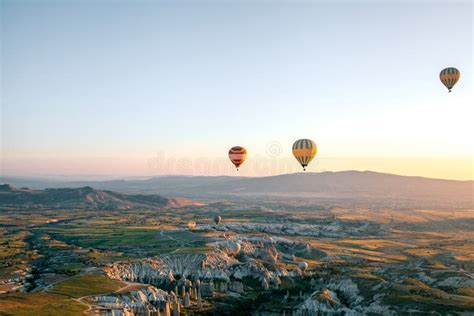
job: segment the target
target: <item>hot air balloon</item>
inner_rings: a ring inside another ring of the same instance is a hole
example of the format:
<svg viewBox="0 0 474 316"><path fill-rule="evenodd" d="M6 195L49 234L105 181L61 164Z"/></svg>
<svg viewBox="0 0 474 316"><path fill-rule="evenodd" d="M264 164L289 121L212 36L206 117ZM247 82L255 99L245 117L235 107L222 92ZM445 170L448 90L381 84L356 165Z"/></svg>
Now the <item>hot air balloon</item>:
<svg viewBox="0 0 474 316"><path fill-rule="evenodd" d="M241 246L239 242L231 242L230 247L229 246L230 251L233 255L237 255L240 251L241 250Z"/></svg>
<svg viewBox="0 0 474 316"><path fill-rule="evenodd" d="M300 139L294 142L292 149L294 157L296 158L303 168L303 170L306 170L306 166L308 165L315 156L317 152L317 148L315 142L309 139Z"/></svg>
<svg viewBox="0 0 474 316"><path fill-rule="evenodd" d="M460 71L457 69L453 67L449 67L447 68L446 68L441 71L439 76L442 83L447 87L449 92L451 92L451 90L455 84L456 84L460 77Z"/></svg>
<svg viewBox="0 0 474 316"><path fill-rule="evenodd" d="M195 229L196 225L196 222L194 221L189 221L187 224L188 227L190 231L191 230Z"/></svg>
<svg viewBox="0 0 474 316"><path fill-rule="evenodd" d="M301 270L304 271L308 268L308 263L303 261L298 264L298 265Z"/></svg>
<svg viewBox="0 0 474 316"><path fill-rule="evenodd" d="M220 217L222 216L216 215L213 219L216 225L218 225L221 221L222 218Z"/></svg>
<svg viewBox="0 0 474 316"><path fill-rule="evenodd" d="M247 152L245 148L240 146L233 146L229 151L229 158L233 164L234 164L237 169L242 165L245 160L247 156Z"/></svg>

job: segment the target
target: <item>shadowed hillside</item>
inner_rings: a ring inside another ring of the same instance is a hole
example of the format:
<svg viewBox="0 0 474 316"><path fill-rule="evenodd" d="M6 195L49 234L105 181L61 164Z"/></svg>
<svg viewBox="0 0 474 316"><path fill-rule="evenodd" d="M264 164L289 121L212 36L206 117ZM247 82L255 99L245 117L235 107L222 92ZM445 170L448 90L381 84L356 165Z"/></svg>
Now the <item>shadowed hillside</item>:
<svg viewBox="0 0 474 316"><path fill-rule="evenodd" d="M141 207L153 208L170 207L179 207L189 205L197 205L199 204L186 199L166 198L159 195L129 195L110 191L96 190L88 186L77 188L50 188L43 190L33 190L26 188L19 189L7 184L0 186L0 206L27 206L57 208L83 208L106 209L127 209Z"/></svg>

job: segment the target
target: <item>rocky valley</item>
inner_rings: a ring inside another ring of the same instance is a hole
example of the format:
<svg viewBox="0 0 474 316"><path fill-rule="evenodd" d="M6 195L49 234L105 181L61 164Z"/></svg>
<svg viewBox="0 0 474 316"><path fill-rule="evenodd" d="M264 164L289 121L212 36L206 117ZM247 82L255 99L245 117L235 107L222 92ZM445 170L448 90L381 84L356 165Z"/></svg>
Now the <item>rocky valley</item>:
<svg viewBox="0 0 474 316"><path fill-rule="evenodd" d="M36 190L3 186L0 195L0 290L0 313L7 315L43 314L164 315L392 315L408 314L465 315L474 312L474 242L474 213L470 208L430 209L391 208L391 199L382 207L346 207L347 200L322 200L318 203L312 198L291 198L268 196L261 199L254 196L211 200L194 200L96 190L91 188Z"/></svg>

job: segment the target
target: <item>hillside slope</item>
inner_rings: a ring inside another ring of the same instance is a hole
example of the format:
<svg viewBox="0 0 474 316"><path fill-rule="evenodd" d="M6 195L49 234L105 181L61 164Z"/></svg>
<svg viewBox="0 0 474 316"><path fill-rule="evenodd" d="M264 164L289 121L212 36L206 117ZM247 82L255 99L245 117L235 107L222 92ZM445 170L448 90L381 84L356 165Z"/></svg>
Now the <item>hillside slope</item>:
<svg viewBox="0 0 474 316"><path fill-rule="evenodd" d="M186 199L166 198L159 195L131 195L103 190L96 190L89 186L78 188L50 188L43 190L33 190L26 188L19 189L7 184L0 186L0 206L28 206L58 208L76 208L113 209L128 209L140 207L154 208L171 207L180 207L190 205L198 205L199 203Z"/></svg>

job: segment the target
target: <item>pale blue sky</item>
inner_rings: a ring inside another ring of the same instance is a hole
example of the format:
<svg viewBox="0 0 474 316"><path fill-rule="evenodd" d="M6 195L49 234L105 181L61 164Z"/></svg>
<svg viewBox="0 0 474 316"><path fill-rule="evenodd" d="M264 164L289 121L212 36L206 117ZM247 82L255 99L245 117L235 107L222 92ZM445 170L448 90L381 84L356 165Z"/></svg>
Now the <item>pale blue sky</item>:
<svg viewBox="0 0 474 316"><path fill-rule="evenodd" d="M242 145L248 148L250 158L254 154L265 155L266 144L274 140L283 146L282 157L289 156L292 142L305 136L318 142L320 158L328 162L324 169L339 170L355 168L453 178L472 178L472 1L396 1L390 2L292 1L13 1L0 0L2 17L2 173L7 174L95 174L146 175L145 162L158 151L177 157L225 157L229 146ZM427 170L397 169L397 162L353 164L353 159L384 158L416 159L438 155L445 159L462 159L463 169L451 170L441 159L433 174ZM439 81L438 72L447 65L461 69L462 78L450 95ZM333 165L331 158L344 162Z"/></svg>

